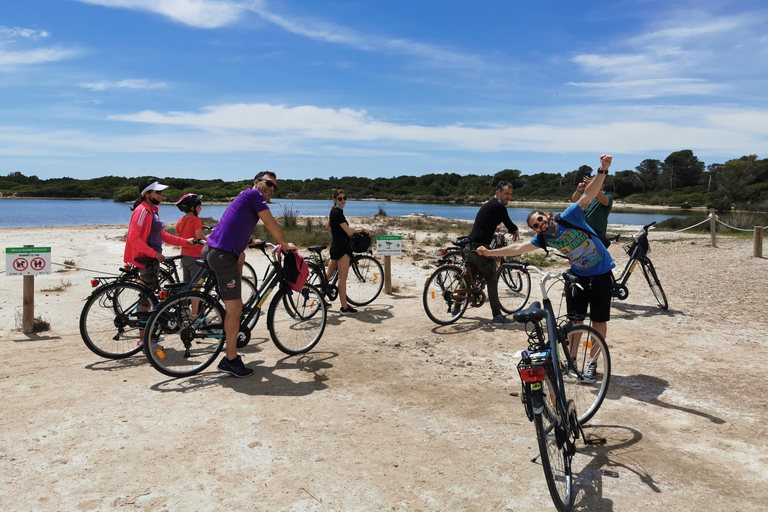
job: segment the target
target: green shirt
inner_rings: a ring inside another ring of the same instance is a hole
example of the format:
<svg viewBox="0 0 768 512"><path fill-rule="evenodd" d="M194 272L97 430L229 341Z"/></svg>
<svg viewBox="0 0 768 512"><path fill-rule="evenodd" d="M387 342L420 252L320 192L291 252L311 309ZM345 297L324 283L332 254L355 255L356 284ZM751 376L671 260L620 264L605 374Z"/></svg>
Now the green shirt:
<svg viewBox="0 0 768 512"><path fill-rule="evenodd" d="M608 217L612 209L613 199L611 195L606 193L605 195L609 202L608 206L602 205L598 199L594 199L585 210L586 220L589 226L596 230L600 230L604 235L607 231Z"/></svg>

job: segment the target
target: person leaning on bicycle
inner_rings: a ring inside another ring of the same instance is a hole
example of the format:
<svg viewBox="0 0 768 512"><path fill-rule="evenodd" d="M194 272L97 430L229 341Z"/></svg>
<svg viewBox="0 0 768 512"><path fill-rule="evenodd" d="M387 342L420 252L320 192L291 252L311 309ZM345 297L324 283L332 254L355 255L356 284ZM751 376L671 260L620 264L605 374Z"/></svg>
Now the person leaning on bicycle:
<svg viewBox="0 0 768 512"><path fill-rule="evenodd" d="M572 272L578 276L583 290L576 289L576 293L568 303L568 312L586 316L588 307L592 324L605 339L607 332L607 323L610 317L612 269L615 265L609 253L597 237L589 235L584 211L601 190L612 160L611 155L602 155L600 159L601 165L596 175L585 188L584 193L578 201L566 209L562 214L563 221L586 230L567 228L557 223L553 215L540 211L534 211L527 217L527 225L537 234L543 235L546 244L555 248L569 259ZM481 247L477 252L484 256L515 256L541 247L535 235L531 240L492 250Z"/></svg>
<svg viewBox="0 0 768 512"><path fill-rule="evenodd" d="M226 354L218 366L218 370L239 377L249 377L254 369L246 368L237 352L237 339L240 328L240 318L243 306L241 294L241 257L249 243L257 223L262 220L268 231L286 251L296 251L296 246L288 242L266 203L277 190L277 180L274 172L259 172L254 179L254 186L240 193L227 208L213 231L208 238L206 260L212 270L216 273L219 295L224 301L226 312L224 327L226 338Z"/></svg>
<svg viewBox="0 0 768 512"><path fill-rule="evenodd" d="M493 317L492 321L493 325L513 324L514 322L503 316L499 302L496 277L496 265L495 258L486 257L475 251L481 248L485 249L490 246L499 224L503 223L515 241L519 240L519 231L516 225L511 221L506 206L512 197L513 188L510 183L501 180L496 187L495 197L482 206L476 216L472 230L469 236L471 242L468 263L474 272L479 272L485 279L487 285L489 302L492 310Z"/></svg>

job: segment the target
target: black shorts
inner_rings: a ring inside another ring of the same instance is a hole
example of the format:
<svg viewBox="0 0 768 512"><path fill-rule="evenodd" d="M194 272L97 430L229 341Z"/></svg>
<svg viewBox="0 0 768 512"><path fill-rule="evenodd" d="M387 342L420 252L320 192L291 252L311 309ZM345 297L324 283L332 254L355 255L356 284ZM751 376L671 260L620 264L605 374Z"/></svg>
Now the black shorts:
<svg viewBox="0 0 768 512"><path fill-rule="evenodd" d="M568 308L568 313L575 313L584 316L589 308L591 322L607 322L610 318L610 312L612 297L612 276L610 271L604 274L592 276L577 276L581 285L585 290L575 289L575 296L567 296Z"/></svg>
<svg viewBox="0 0 768 512"><path fill-rule="evenodd" d="M241 299L241 276L238 261L240 255L212 247L210 247L206 255L206 260L210 268L216 273L218 291L221 299L226 301L231 300Z"/></svg>
<svg viewBox="0 0 768 512"><path fill-rule="evenodd" d="M338 242L336 240L332 241L330 249L330 260L339 260L346 254L352 256L352 251L350 242L347 237L344 241Z"/></svg>

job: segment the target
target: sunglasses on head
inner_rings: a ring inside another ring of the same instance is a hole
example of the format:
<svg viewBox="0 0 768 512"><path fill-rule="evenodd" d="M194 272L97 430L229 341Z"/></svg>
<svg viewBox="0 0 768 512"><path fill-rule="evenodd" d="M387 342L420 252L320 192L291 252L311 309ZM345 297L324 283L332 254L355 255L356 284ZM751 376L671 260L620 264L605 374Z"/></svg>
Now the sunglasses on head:
<svg viewBox="0 0 768 512"><path fill-rule="evenodd" d="M276 183L273 182L269 180L260 180L264 183L270 188L271 188L275 191L277 191L278 187L277 187Z"/></svg>
<svg viewBox="0 0 768 512"><path fill-rule="evenodd" d="M538 231L539 228L541 224L544 220L547 220L548 222L548 219L542 216L540 216L537 218L537 222L534 222L531 226L533 229Z"/></svg>
<svg viewBox="0 0 768 512"><path fill-rule="evenodd" d="M347 200L347 196L338 196L336 199L339 201L345 201Z"/></svg>

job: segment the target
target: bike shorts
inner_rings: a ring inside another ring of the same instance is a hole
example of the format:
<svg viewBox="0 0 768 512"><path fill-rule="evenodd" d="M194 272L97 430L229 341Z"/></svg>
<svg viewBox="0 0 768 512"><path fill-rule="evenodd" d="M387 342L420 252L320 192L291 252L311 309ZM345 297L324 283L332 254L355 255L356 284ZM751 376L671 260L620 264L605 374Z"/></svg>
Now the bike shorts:
<svg viewBox="0 0 768 512"><path fill-rule="evenodd" d="M330 259L338 261L345 255L349 255L352 256L352 251L350 242L348 238L343 241L332 241L330 249Z"/></svg>
<svg viewBox="0 0 768 512"><path fill-rule="evenodd" d="M210 247L206 255L206 260L211 269L215 272L217 280L217 284L219 295L222 300L236 300L242 298L241 293L242 284L240 270L238 262L240 255L212 247Z"/></svg>
<svg viewBox="0 0 768 512"><path fill-rule="evenodd" d="M567 296L568 312L585 316L589 307L590 318L592 322L607 322L610 318L610 312L612 297L612 278L611 271L607 273L593 276L577 276L580 284L585 290L581 290L575 287L575 295L571 296Z"/></svg>

